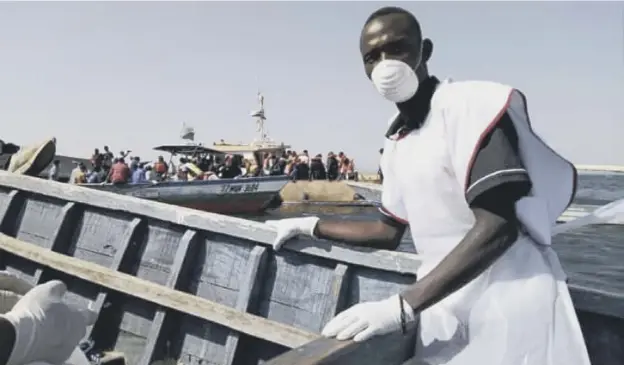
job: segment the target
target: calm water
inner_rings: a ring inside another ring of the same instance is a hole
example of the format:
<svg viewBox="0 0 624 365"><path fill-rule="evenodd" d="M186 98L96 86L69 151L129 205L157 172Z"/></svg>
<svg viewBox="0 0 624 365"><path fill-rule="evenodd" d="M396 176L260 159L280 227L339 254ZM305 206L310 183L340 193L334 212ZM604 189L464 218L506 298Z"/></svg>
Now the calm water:
<svg viewBox="0 0 624 365"><path fill-rule="evenodd" d="M558 235L555 239L554 248L559 254L563 264L570 278L570 282L614 292L624 293L624 225L602 225L579 230L571 234ZM624 174L584 174L579 176L577 194L575 202L579 204L605 204L611 201L624 198ZM254 219L260 220L273 219L306 215L315 215L327 218L338 219L344 219L371 220L377 217L377 209L370 207L319 207L309 206L304 208L288 206ZM410 236L406 234L400 247L400 251L414 252Z"/></svg>

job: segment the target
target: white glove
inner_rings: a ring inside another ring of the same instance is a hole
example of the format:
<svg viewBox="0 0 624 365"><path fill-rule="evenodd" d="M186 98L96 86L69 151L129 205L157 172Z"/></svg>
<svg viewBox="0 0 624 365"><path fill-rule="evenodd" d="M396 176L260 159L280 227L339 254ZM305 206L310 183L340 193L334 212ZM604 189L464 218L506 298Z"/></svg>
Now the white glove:
<svg viewBox="0 0 624 365"><path fill-rule="evenodd" d="M31 284L11 273L6 271L0 271L0 314L4 314L10 311L21 298L26 293L34 287Z"/></svg>
<svg viewBox="0 0 624 365"><path fill-rule="evenodd" d="M360 303L340 313L329 322L322 330L322 335L326 337L336 337L337 340L347 340L352 338L356 342L364 341L376 335L381 335L400 330L401 328L401 314L400 299L399 295L394 295L387 299L380 301ZM415 317L414 313L410 305L403 299L403 308L405 315L406 324L414 321Z"/></svg>
<svg viewBox="0 0 624 365"><path fill-rule="evenodd" d="M81 339L85 336L87 327L95 322L97 314L89 309L80 310L63 302L63 297L67 289L62 282L55 280L36 286L25 294L10 311L2 316L14 325L16 333L15 343L7 365L15 365L28 364L34 362L44 362L52 364L61 364L70 357Z"/></svg>
<svg viewBox="0 0 624 365"><path fill-rule="evenodd" d="M279 250L284 243L290 239L298 235L305 235L314 238L314 231L319 219L318 217L306 217L302 218L293 218L277 220L271 220L264 222L268 225L277 229L277 235L275 240L272 245L274 250Z"/></svg>

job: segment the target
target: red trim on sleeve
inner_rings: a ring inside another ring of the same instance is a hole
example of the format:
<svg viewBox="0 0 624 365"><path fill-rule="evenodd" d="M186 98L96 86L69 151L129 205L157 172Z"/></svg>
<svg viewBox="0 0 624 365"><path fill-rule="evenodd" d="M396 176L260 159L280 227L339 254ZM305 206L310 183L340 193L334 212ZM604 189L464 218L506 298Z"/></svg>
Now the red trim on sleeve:
<svg viewBox="0 0 624 365"><path fill-rule="evenodd" d="M400 223L405 224L409 224L409 222L397 216L391 212L386 208L382 206L379 209L382 213L383 214L395 220Z"/></svg>
<svg viewBox="0 0 624 365"><path fill-rule="evenodd" d="M469 186L470 180L470 172L474 164L479 150L481 146L483 141L493 129L497 125L501 118L508 108L510 104L512 95L514 90L511 90L505 103L501 109L498 113L488 125L486 129L480 135L472 153L467 168L465 179L464 192L466 192Z"/></svg>

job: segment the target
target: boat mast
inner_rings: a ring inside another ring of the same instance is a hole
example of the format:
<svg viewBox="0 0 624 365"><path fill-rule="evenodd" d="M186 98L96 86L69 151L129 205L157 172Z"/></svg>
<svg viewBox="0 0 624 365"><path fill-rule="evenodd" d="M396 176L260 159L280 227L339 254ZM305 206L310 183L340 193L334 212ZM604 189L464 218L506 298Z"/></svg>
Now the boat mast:
<svg viewBox="0 0 624 365"><path fill-rule="evenodd" d="M257 110L251 113L252 117L256 118L257 132L259 135L254 141L254 143L261 144L270 142L270 138L268 136L265 126L266 116L265 118L264 101L264 97L260 91L258 91L257 95L260 108Z"/></svg>

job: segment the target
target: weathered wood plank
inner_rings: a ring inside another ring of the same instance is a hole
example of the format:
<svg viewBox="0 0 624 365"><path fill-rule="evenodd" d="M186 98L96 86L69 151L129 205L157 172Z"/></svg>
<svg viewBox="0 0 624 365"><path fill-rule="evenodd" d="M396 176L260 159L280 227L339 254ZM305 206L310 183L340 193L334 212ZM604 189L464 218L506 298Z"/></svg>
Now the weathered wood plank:
<svg viewBox="0 0 624 365"><path fill-rule="evenodd" d="M172 268L165 287L178 290L187 285L187 281L190 268L195 262L196 255L193 252L197 250L198 242L198 233L193 230L187 230L184 234L178 245ZM167 327L166 323L171 316L167 308L161 307L156 312L147 339L147 343L144 349L139 365L150 365L153 361L159 346L163 341Z"/></svg>
<svg viewBox="0 0 624 365"><path fill-rule="evenodd" d="M85 188L76 185L57 183L45 180L0 171L3 186L20 190L44 195L64 200L69 200L79 203L115 211L129 212L133 214L150 217L167 222L186 226L193 229L215 232L249 240L268 245L272 243L277 233L275 229L262 223L174 206L157 202ZM415 254L363 248L354 248L339 244L324 241L300 240L287 243L282 249L299 252L305 254L329 259L340 262L388 271L415 274L422 260Z"/></svg>
<svg viewBox="0 0 624 365"><path fill-rule="evenodd" d="M5 198L7 201L4 205L4 209L0 213L0 232L13 236L15 235L16 225L16 217L23 206L24 202L22 198L19 190L12 190L7 194Z"/></svg>
<svg viewBox="0 0 624 365"><path fill-rule="evenodd" d="M322 338L287 352L264 363L263 365L366 365L393 364L399 364L413 357L416 340L416 326L411 325L408 334L394 333L374 337L365 342L339 341L334 339Z"/></svg>
<svg viewBox="0 0 624 365"><path fill-rule="evenodd" d="M0 235L0 249L23 258L65 273L100 286L172 309L215 323L219 324L251 336L292 348L297 347L315 339L318 335L247 313L242 313L232 308L186 293L181 292L120 272L96 265L71 257L59 254L5 235Z"/></svg>
<svg viewBox="0 0 624 365"><path fill-rule="evenodd" d="M61 220L52 237L52 244L50 249L55 252L66 254L72 242L72 236L76 227L75 222L78 218L78 205L72 202L66 203L61 212ZM40 267L35 270L34 279L35 284L40 284L47 281L44 268Z"/></svg>
<svg viewBox="0 0 624 365"><path fill-rule="evenodd" d="M268 249L261 246L256 246L251 252L248 262L247 271L244 277L244 280L241 285L235 308L242 312L248 312L250 308L255 305L260 291L260 286L264 275L268 257ZM233 332L228 335L225 346L225 365L233 365L239 348L240 338L240 333Z"/></svg>
<svg viewBox="0 0 624 365"><path fill-rule="evenodd" d="M145 222L139 218L134 218L130 223L125 235L119 238L121 243L120 248L115 254L113 261L109 269L116 271L123 271L127 272L130 267L132 267L132 260L130 256L134 256L139 248L140 247L134 247L135 241L139 240L140 233L145 227ZM109 298L109 294L106 290L98 294L96 299L93 304L92 309L99 314L105 306ZM87 330L87 338L93 336L97 328L102 325L97 320L96 323ZM92 264L90 265L97 266Z"/></svg>
<svg viewBox="0 0 624 365"><path fill-rule="evenodd" d="M343 310L347 302L347 296L349 292L349 273L350 269L346 264L338 263L334 271L333 279L331 285L332 295L331 299L327 304L323 317L322 325L326 324L330 320L338 313ZM319 328L319 332L323 329Z"/></svg>

